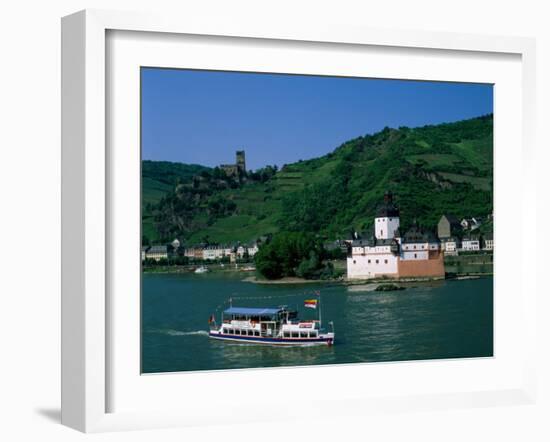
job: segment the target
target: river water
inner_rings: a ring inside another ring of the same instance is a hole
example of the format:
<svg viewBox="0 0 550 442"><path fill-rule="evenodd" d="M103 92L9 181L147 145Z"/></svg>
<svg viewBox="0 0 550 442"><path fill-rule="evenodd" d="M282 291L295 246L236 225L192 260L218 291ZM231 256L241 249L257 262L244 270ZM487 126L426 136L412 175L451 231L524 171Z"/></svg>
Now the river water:
<svg viewBox="0 0 550 442"><path fill-rule="evenodd" d="M475 357L488 357L493 355L493 277L468 280L449 280L420 285L399 291L385 292L372 292L372 286L354 286L315 284L289 285L261 285L243 281L243 275L235 273L185 274L150 274L144 273L142 288L142 372L146 373L262 367L286 366ZM336 337L334 346L280 347L215 341L208 338L208 317L215 312L218 319L221 308L229 306L223 302L232 297L234 306L259 307L275 307L283 305L298 309L302 319L316 319L317 311L303 308L303 302L316 290L320 290L323 326L333 320Z"/></svg>

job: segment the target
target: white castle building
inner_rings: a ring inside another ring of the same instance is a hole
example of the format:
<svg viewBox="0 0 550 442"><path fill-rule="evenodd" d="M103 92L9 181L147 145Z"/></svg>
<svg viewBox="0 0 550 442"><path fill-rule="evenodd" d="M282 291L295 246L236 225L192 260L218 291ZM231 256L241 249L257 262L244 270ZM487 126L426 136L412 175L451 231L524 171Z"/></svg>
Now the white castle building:
<svg viewBox="0 0 550 442"><path fill-rule="evenodd" d="M356 238L352 241L350 253L347 259L347 279L367 279L381 277L440 277L444 275L443 255L440 251L440 245L435 235L423 232L415 225L402 237L399 230L400 224L399 210L393 202L393 195L388 191L384 196L384 203L378 208L374 222L374 236L366 239Z"/></svg>
<svg viewBox="0 0 550 442"><path fill-rule="evenodd" d="M399 229L400 221L398 208L394 205L391 193L386 193L384 197L384 204L378 208L374 223L374 239L354 239L352 246L351 255L347 260L347 275L349 279L360 278L371 278L381 274L398 274L399 241L395 238L399 236Z"/></svg>

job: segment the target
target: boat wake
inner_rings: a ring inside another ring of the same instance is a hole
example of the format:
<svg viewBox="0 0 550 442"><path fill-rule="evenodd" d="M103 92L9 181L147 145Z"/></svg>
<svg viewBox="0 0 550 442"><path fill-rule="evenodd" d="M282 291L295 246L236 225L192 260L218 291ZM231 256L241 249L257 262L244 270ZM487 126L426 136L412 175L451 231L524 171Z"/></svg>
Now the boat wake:
<svg viewBox="0 0 550 442"><path fill-rule="evenodd" d="M204 330L190 331L182 331L171 329L158 329L156 330L150 330L150 332L155 333L165 334L171 336L191 336L195 335L202 336L208 336L208 332Z"/></svg>

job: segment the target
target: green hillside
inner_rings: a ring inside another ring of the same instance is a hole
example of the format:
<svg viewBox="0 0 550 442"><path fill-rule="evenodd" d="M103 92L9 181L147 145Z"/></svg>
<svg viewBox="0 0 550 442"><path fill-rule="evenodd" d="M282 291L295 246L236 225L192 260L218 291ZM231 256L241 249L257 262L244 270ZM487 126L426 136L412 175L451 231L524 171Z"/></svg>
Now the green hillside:
<svg viewBox="0 0 550 442"><path fill-rule="evenodd" d="M327 239L348 237L351 230L370 230L375 210L386 190L392 191L401 210L401 223L405 229L415 219L425 227L434 228L442 213L452 213L459 217L466 216L483 217L492 211L493 119L490 115L459 122L414 128L385 129L378 133L350 140L327 155L317 158L286 165L279 171L270 168L237 180L228 180L219 169L202 170L191 183L175 185L144 175L144 201L148 198L152 203L148 221L150 238L156 240L177 237L191 244L207 240L213 242L251 241L263 235L281 230L314 232ZM167 193L164 184L173 186ZM157 232L153 231L153 215Z"/></svg>
<svg viewBox="0 0 550 442"><path fill-rule="evenodd" d="M157 205L163 197L173 191L177 184L190 182L195 175L209 168L199 165L178 163L163 161L157 161L143 160L142 165L142 225L143 235L153 240L158 239L158 233L155 228L152 213L153 207Z"/></svg>

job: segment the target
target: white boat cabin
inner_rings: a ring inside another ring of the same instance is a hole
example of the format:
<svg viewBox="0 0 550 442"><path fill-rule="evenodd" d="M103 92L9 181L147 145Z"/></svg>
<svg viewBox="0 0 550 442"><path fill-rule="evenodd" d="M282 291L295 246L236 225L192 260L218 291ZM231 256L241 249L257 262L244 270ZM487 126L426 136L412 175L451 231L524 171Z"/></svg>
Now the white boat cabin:
<svg viewBox="0 0 550 442"><path fill-rule="evenodd" d="M296 311L287 309L283 307L279 308L261 308L231 307L222 313L222 322L220 332L224 335L259 337L267 337L291 339L317 339L320 335L320 322L317 320L298 320Z"/></svg>

